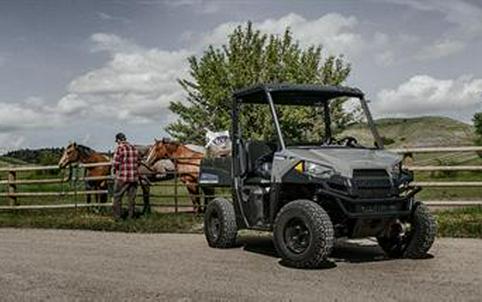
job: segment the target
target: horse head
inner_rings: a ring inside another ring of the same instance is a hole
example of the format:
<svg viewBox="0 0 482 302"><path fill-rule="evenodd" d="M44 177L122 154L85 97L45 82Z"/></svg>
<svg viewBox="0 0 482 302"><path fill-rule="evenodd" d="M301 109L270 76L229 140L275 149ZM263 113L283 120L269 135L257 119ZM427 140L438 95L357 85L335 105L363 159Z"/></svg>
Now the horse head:
<svg viewBox="0 0 482 302"><path fill-rule="evenodd" d="M164 159L171 158L176 151L179 145L180 144L164 137L161 141L156 139L154 144L150 147L146 161L146 165L150 166L154 165L158 160Z"/></svg>
<svg viewBox="0 0 482 302"><path fill-rule="evenodd" d="M60 168L64 168L70 164L77 162L80 160L80 152L79 152L77 144L75 142L71 142L65 149L61 158L60 159L58 164Z"/></svg>

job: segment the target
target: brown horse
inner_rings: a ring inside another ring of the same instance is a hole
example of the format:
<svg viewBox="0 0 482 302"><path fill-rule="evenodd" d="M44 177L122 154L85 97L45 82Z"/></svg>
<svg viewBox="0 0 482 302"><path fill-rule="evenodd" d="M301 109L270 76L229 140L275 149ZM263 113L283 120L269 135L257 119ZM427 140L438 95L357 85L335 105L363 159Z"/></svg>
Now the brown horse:
<svg viewBox="0 0 482 302"><path fill-rule="evenodd" d="M73 163L97 163L110 162L110 158L103 154L99 153L88 147L81 145L79 145L74 142L67 146L58 164L60 168L64 168ZM105 166L92 167L86 168L85 176L88 177L110 176L110 165ZM85 182L86 186L86 190L107 190L107 180L89 180ZM107 202L107 194L95 194L95 201L104 203ZM86 202L91 203L91 194L87 194L86 198L87 198Z"/></svg>
<svg viewBox="0 0 482 302"><path fill-rule="evenodd" d="M186 186L195 210L202 212L199 193L198 179L199 175L201 161L204 157L204 153L193 151L184 145L177 142L166 139L156 140L154 145L150 149L147 157L146 164L151 165L162 159L169 159L173 161L175 166L175 170L180 179Z"/></svg>
<svg viewBox="0 0 482 302"><path fill-rule="evenodd" d="M139 182L143 193L143 213L148 213L151 211L150 206L150 183L167 179L173 177L170 172L174 170L173 164L168 160L162 160L153 165L149 166L142 163L139 169L140 178ZM109 162L112 160L107 156L97 152L88 147L74 143L72 143L67 146L59 163L59 168L64 168L70 164L75 163L92 163ZM105 166L86 168L86 177L95 176L110 176L111 166ZM107 180L90 180L86 182L86 190L107 190ZM152 146L147 146L135 145L141 158L145 157ZM100 197L100 202L107 202L107 195L103 194ZM87 196L87 203L91 203L91 197L89 193ZM99 195L96 194L96 201L99 201Z"/></svg>

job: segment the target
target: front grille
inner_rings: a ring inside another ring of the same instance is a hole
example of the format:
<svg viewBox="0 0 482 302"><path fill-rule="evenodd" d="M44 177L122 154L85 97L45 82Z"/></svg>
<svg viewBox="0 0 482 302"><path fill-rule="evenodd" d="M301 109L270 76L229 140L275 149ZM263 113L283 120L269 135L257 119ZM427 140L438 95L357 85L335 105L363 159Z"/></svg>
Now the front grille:
<svg viewBox="0 0 482 302"><path fill-rule="evenodd" d="M392 184L389 176L386 170L380 169L357 169L353 171L353 181L354 195L355 195L361 198L379 198L390 197L392 189Z"/></svg>
<svg viewBox="0 0 482 302"><path fill-rule="evenodd" d="M389 177L387 171L383 169L355 169L353 172L353 177L356 178L387 178Z"/></svg>

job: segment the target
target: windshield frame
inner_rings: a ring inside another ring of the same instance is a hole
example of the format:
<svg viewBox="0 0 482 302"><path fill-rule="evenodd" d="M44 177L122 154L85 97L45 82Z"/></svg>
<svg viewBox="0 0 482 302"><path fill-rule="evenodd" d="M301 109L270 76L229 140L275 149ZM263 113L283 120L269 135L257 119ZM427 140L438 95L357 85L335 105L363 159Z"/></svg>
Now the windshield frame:
<svg viewBox="0 0 482 302"><path fill-rule="evenodd" d="M370 130L375 140L375 149L384 149L383 142L374 123L373 118L369 109L367 102L364 97L353 97L359 99L362 109L364 114L367 119L367 123ZM273 120L277 134L279 144L282 150L286 150L286 145L280 125L275 105L273 99L269 90L265 89L266 98L267 98ZM330 99L319 103L315 103L312 105L305 105L291 104L294 105L312 107L322 105L324 109L324 113L325 135L326 138L332 139L331 118L329 107L329 102L334 99ZM289 106L291 105L286 104L285 104L279 106Z"/></svg>

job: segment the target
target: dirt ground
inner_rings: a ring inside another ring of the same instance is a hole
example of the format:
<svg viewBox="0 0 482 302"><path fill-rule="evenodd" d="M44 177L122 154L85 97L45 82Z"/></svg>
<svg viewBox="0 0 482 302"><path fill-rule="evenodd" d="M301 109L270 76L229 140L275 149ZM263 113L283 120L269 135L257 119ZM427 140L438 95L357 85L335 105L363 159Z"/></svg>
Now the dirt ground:
<svg viewBox="0 0 482 302"><path fill-rule="evenodd" d="M208 247L202 235L182 234L133 234L79 231L16 229L0 229L0 301L7 301L184 301L409 301L480 301L482 294L482 240L472 239L438 239L430 252L432 257L422 260L395 260L387 259L373 241L339 242L330 262L324 269L302 270L285 267L280 263L269 237L241 236L239 248L224 250L217 250Z"/></svg>

